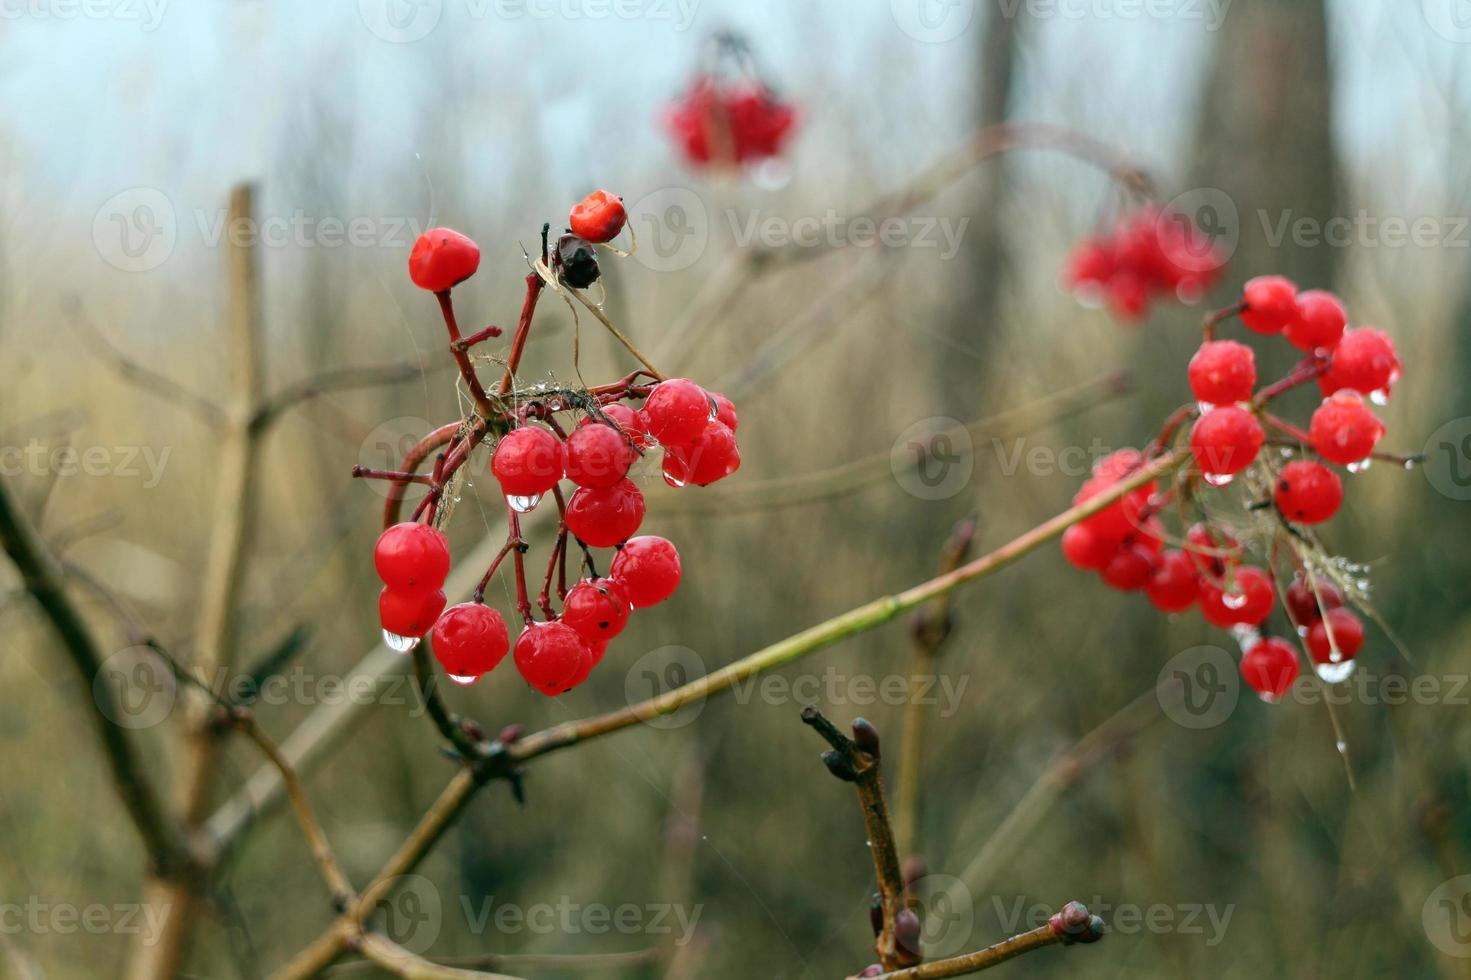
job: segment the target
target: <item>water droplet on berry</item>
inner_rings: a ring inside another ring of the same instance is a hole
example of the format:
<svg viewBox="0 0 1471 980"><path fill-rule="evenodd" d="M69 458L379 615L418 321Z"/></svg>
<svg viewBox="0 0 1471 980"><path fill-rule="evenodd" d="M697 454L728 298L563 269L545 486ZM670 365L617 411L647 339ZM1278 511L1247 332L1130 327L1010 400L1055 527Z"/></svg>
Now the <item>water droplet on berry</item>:
<svg viewBox="0 0 1471 980"><path fill-rule="evenodd" d="M1201 401L1197 401L1197 408L1201 415L1207 414L1216 407L1214 404Z"/></svg>
<svg viewBox="0 0 1471 980"><path fill-rule="evenodd" d="M1327 683L1336 684L1344 681L1355 671L1356 663L1353 659L1339 663L1325 663L1316 665L1315 669L1319 677Z"/></svg>
<svg viewBox="0 0 1471 980"><path fill-rule="evenodd" d="M420 642L420 638L400 635L384 629L383 634L384 643L391 649L400 653L407 653L413 650Z"/></svg>
<svg viewBox="0 0 1471 980"><path fill-rule="evenodd" d="M1097 283L1086 283L1080 285L1073 290L1073 297L1079 305L1089 309L1102 309L1105 304L1105 292Z"/></svg>
<svg viewBox="0 0 1471 980"><path fill-rule="evenodd" d="M670 486L677 489L686 486L687 481L679 476L672 472L670 467L666 464L662 471L664 481Z"/></svg>
<svg viewBox="0 0 1471 980"><path fill-rule="evenodd" d="M479 679L479 675L462 675L448 674L449 679L455 683L466 686L472 684Z"/></svg>
<svg viewBox="0 0 1471 980"><path fill-rule="evenodd" d="M1355 474L1363 473L1369 469L1372 463L1372 459L1367 458L1353 463L1348 464L1346 468L1350 473Z"/></svg>
<svg viewBox="0 0 1471 980"><path fill-rule="evenodd" d="M1389 392L1385 389L1378 389L1370 393L1369 400L1374 404L1381 407L1389 405Z"/></svg>
<svg viewBox="0 0 1471 980"><path fill-rule="evenodd" d="M1235 593L1230 592L1223 594L1222 602L1228 609L1239 609L1245 606L1247 602L1247 597L1244 592L1240 593Z"/></svg>
<svg viewBox="0 0 1471 980"><path fill-rule="evenodd" d="M525 496L509 495L505 498L509 507L516 512L523 514L532 511L538 504L542 498L540 494Z"/></svg>
<svg viewBox="0 0 1471 980"><path fill-rule="evenodd" d="M1216 488L1223 488L1227 486L1234 480L1234 474L1212 474L1208 473L1204 475L1205 482L1209 485Z"/></svg>

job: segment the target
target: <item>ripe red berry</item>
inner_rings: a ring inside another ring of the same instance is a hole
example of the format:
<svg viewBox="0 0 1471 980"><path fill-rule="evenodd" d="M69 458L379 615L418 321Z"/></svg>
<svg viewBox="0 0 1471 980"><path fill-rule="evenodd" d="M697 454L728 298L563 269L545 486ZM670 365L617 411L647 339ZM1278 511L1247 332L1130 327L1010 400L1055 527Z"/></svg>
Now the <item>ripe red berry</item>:
<svg viewBox="0 0 1471 980"><path fill-rule="evenodd" d="M729 427L717 420L709 422L699 436L687 446L668 446L665 451L663 465L663 477L670 486L679 487L692 483L698 486L706 486L734 473L740 467L741 459L735 435Z"/></svg>
<svg viewBox="0 0 1471 980"><path fill-rule="evenodd" d="M1241 661L1240 669L1244 681L1266 701L1275 702L1285 695L1299 675L1300 669L1298 654L1292 645L1283 639L1273 637L1260 640L1248 650Z"/></svg>
<svg viewBox="0 0 1471 980"><path fill-rule="evenodd" d="M1241 550L1239 542L1231 535L1202 523L1196 523L1188 529L1186 551L1193 559L1197 567L1210 576L1218 579L1225 576L1228 568L1239 564Z"/></svg>
<svg viewBox="0 0 1471 980"><path fill-rule="evenodd" d="M1343 607L1330 610L1310 628L1306 640L1309 652L1315 662L1321 664L1338 663L1353 659L1362 646L1364 639L1363 625L1356 615ZM1332 647L1336 644L1339 656L1335 656ZM1332 643L1329 637L1330 627L1332 632Z"/></svg>
<svg viewBox="0 0 1471 980"><path fill-rule="evenodd" d="M1343 389L1349 389L1368 395L1377 393L1385 399L1401 373L1401 366L1392 340L1384 332L1371 327L1362 327L1346 332L1333 352L1329 367L1321 382L1325 392L1329 393Z"/></svg>
<svg viewBox="0 0 1471 980"><path fill-rule="evenodd" d="M1275 594L1269 575L1261 569L1254 566L1243 566L1234 571L1229 589L1223 589L1220 584L1207 580L1202 583L1200 601L1202 615L1211 624L1224 628L1242 624L1259 625L1267 620L1275 603Z"/></svg>
<svg viewBox="0 0 1471 980"><path fill-rule="evenodd" d="M384 631L404 638L420 638L430 631L445 606L447 600L444 592L438 589L416 589L408 590L385 587L380 594L379 601L380 623Z"/></svg>
<svg viewBox="0 0 1471 980"><path fill-rule="evenodd" d="M733 432L738 431L738 418L735 407L730 399L720 392L709 392L710 397L715 404L717 411L716 418Z"/></svg>
<svg viewBox="0 0 1471 980"><path fill-rule="evenodd" d="M474 602L457 604L445 611L433 628L431 643L435 657L451 678L460 683L469 683L493 669L504 658L509 646L508 630L499 612L489 606Z"/></svg>
<svg viewBox="0 0 1471 980"><path fill-rule="evenodd" d="M1322 609L1332 609L1341 607L1343 603L1342 595L1333 585L1320 581L1316 582L1317 594L1302 577L1295 577L1286 591L1286 604L1289 616L1293 623L1300 626L1310 626L1322 618ZM1321 596L1322 608L1319 602Z"/></svg>
<svg viewBox="0 0 1471 980"><path fill-rule="evenodd" d="M574 234L590 242L605 243L616 237L626 224L627 215L621 199L602 189L593 192L572 208L569 219L569 226Z"/></svg>
<svg viewBox="0 0 1471 980"><path fill-rule="evenodd" d="M533 687L545 695L555 696L568 690L583 669L585 661L591 661L591 653L577 632L563 623L554 621L529 624L516 640L513 655L515 664L522 677Z"/></svg>
<svg viewBox="0 0 1471 980"><path fill-rule="evenodd" d="M1353 391L1339 391L1325 399L1311 417L1309 434L1314 450L1326 460L1344 465L1355 464L1369 457L1385 430L1384 425L1364 403L1362 397Z"/></svg>
<svg viewBox="0 0 1471 980"><path fill-rule="evenodd" d="M1342 303L1333 293L1323 290L1308 290L1298 294L1296 316L1286 325L1285 336L1291 344L1301 350L1311 353L1318 350L1332 349L1343 337L1347 321L1346 311Z"/></svg>
<svg viewBox="0 0 1471 980"><path fill-rule="evenodd" d="M1275 496L1277 505L1284 515L1290 520L1306 524L1315 524L1329 519L1336 513L1342 501L1343 491L1340 479L1333 471L1319 463L1299 459L1284 466L1278 478Z"/></svg>
<svg viewBox="0 0 1471 980"><path fill-rule="evenodd" d="M638 530L646 513L646 507L642 493L633 482L625 478L612 486L603 488L579 488L569 500L566 509L566 524L569 531L585 544L592 547L612 547L626 540Z"/></svg>
<svg viewBox="0 0 1471 980"><path fill-rule="evenodd" d="M418 287L434 292L444 292L476 273L480 259L480 251L475 242L457 231L443 227L431 229L420 235L411 251L409 266L410 278Z"/></svg>
<svg viewBox="0 0 1471 980"><path fill-rule="evenodd" d="M700 386L686 379L670 379L654 386L644 404L643 411L650 435L664 445L684 445L690 443L702 432L712 415L710 397Z"/></svg>
<svg viewBox="0 0 1471 980"><path fill-rule="evenodd" d="M1282 276L1271 275L1252 278L1244 285L1242 301L1245 307L1240 318L1248 328L1262 334L1280 334L1297 316L1296 287L1291 281Z"/></svg>
<svg viewBox="0 0 1471 980"><path fill-rule="evenodd" d="M1129 543L1118 548L1113 556L1103 568L1101 573L1104 584L1121 591L1134 591L1145 588L1149 584L1155 561L1154 553L1145 545L1137 543Z"/></svg>
<svg viewBox="0 0 1471 980"><path fill-rule="evenodd" d="M1231 340L1205 342L1190 361L1188 371L1189 383L1198 401L1214 405L1225 405L1249 400L1256 383L1257 376L1254 355L1252 348Z"/></svg>
<svg viewBox="0 0 1471 980"><path fill-rule="evenodd" d="M635 609L649 608L663 601L673 594L681 579L681 568L679 556L673 544L664 538L653 536L641 536L630 539L620 548L611 565L610 574L616 580Z"/></svg>
<svg viewBox="0 0 1471 980"><path fill-rule="evenodd" d="M1062 536L1061 545L1066 560L1075 567L1087 571L1100 571L1110 560L1118 549L1115 542L1082 524L1075 524L1067 529Z"/></svg>
<svg viewBox="0 0 1471 980"><path fill-rule="evenodd" d="M606 424L591 424L577 427L569 436L565 446L565 472L568 479L580 486L597 488L611 486L624 478L637 457L636 451L622 432Z"/></svg>
<svg viewBox="0 0 1471 980"><path fill-rule="evenodd" d="M1126 537L1138 530L1139 516L1157 488L1157 484L1152 481L1124 495L1117 501L1080 523L1099 537L1116 546ZM1098 460L1093 469L1093 475L1074 496L1073 502L1076 506L1105 491L1143 465L1144 457L1138 450L1126 447Z"/></svg>
<svg viewBox="0 0 1471 980"><path fill-rule="evenodd" d="M568 591L560 620L575 630L589 644L607 641L618 635L626 626L631 610L629 601L621 586L616 580L605 578L579 582Z"/></svg>
<svg viewBox="0 0 1471 980"><path fill-rule="evenodd" d="M565 462L563 445L550 431L535 426L525 425L506 434L496 446L492 457L491 468L507 497L535 498L549 491L564 476Z"/></svg>
<svg viewBox="0 0 1471 980"><path fill-rule="evenodd" d="M613 403L599 407L600 411L620 429L640 451L654 446L654 440L649 436L646 425L646 421L640 413L621 403ZM579 427L599 424L600 420L589 414L578 423Z"/></svg>
<svg viewBox="0 0 1471 980"><path fill-rule="evenodd" d="M1113 253L1108 243L1097 239L1084 239L1074 246L1067 259L1064 271L1064 282L1068 289L1075 291L1082 287L1098 290L1111 278L1114 268Z"/></svg>
<svg viewBox="0 0 1471 980"><path fill-rule="evenodd" d="M1147 596L1151 603L1161 611L1173 613L1185 610L1197 601L1200 591L1200 575L1191 556L1180 550L1164 551L1157 560L1147 586Z"/></svg>
<svg viewBox="0 0 1471 980"><path fill-rule="evenodd" d="M1240 472L1254 461L1266 438L1258 420L1248 411L1232 404L1216 408L1204 414L1194 425L1190 439L1191 450L1202 473L1212 476L1227 476Z"/></svg>
<svg viewBox="0 0 1471 980"><path fill-rule="evenodd" d="M449 571L451 562L448 541L442 533L429 525L412 522L404 522L392 526L382 532L375 545L374 560L376 572L387 587L400 591L430 591L438 589L443 585Z"/></svg>

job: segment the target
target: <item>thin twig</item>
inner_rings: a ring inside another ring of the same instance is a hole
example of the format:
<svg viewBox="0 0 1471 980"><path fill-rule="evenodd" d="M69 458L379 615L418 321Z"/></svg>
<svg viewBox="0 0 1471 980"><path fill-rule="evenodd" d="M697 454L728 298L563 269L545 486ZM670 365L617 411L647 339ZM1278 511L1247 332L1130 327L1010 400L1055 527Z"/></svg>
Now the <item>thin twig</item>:
<svg viewBox="0 0 1471 980"><path fill-rule="evenodd" d="M503 974L496 974L435 964L396 944L379 934L368 933L361 936L356 945L359 952L372 962L395 976L410 980L518 980Z"/></svg>

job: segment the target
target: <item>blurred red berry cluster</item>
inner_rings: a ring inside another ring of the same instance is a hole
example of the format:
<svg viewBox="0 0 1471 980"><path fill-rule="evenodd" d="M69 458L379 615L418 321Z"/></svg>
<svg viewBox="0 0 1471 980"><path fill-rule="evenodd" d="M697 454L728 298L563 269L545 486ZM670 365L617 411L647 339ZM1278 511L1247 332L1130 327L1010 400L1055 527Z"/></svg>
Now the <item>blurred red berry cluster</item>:
<svg viewBox="0 0 1471 980"><path fill-rule="evenodd" d="M748 45L740 38L725 33L714 39L712 52L685 92L664 110L663 123L686 160L698 166L740 166L780 156L797 123L796 107L782 100L756 71Z"/></svg>
<svg viewBox="0 0 1471 980"><path fill-rule="evenodd" d="M1197 227L1186 215L1149 205L1120 218L1109 234L1085 239L1073 247L1064 269L1064 284L1078 299L1088 305L1106 305L1119 319L1134 322L1144 319L1158 296L1170 297L1187 304L1195 304L1218 279L1227 260L1211 235Z"/></svg>

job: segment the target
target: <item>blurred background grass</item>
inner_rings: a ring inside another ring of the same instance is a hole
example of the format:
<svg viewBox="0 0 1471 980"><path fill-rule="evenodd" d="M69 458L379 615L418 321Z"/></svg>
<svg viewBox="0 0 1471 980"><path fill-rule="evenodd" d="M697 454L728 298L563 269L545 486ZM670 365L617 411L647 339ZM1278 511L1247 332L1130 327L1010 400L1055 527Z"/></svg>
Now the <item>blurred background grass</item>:
<svg viewBox="0 0 1471 980"><path fill-rule="evenodd" d="M931 572L950 526L973 512L984 551L1067 506L1080 475L1007 464L1017 450L1142 444L1182 399L1200 311L1166 305L1135 330L1078 306L1055 286L1065 248L1114 212L1118 195L1104 174L1058 154L1025 151L983 165L916 210L916 218L967 222L956 252L922 245L838 250L763 276L667 346L661 336L749 248L738 241L748 219L859 218L982 125L1007 119L1063 122L1113 145L1155 175L1164 200L1230 202L1221 229L1235 254L1217 301L1251 275L1275 270L1342 293L1354 318L1392 331L1407 375L1385 415L1393 447L1412 452L1467 435L1467 49L1433 1L1171 3L1131 17L1113 4L934 6L938 36L916 29L916 4L646 3L624 18L555 7L548 16L446 0L425 37L386 39L377 4L182 3L69 17L42 3L0 22L0 347L8 369L0 400L4 446L105 447L112 468L92 477L26 464L5 476L66 560L109 586L173 649L188 655L215 474L212 430L173 405L118 381L76 322L80 316L131 357L206 395L224 388L222 250L214 233L232 183L257 181L261 217L367 221L371 243L331 247L310 231L262 249L271 390L334 367L419 363L416 382L315 400L270 434L242 603L242 651L249 663L304 623L311 642L292 667L309 687L260 709L265 729L282 738L323 699L309 685L345 673L377 640L370 550L382 498L347 476L354 462L386 466L382 444L458 412L433 305L403 275L413 225L448 223L482 243L481 274L456 292L465 321L512 323L536 230L595 185L624 194L650 250L675 188L709 239L662 270L651 254L606 264L610 314L665 364L718 388L791 323L827 310L817 336L739 399L744 468L720 493L886 451L917 422L1011 414L973 440L971 477L944 499L921 499L889 476L829 499L714 508L645 476L651 530L678 542L687 572L676 599L636 618L586 686L555 702L532 695L505 669L448 698L485 724L543 727L651 694L645 668L683 646L707 669ZM1221 725L1195 731L1158 718L1098 758L960 890L972 913L939 908L930 939L973 949L1009 933L1012 908L1077 899L1117 909L1166 909L1164 927L1124 929L1088 950L1041 953L1005 967L1015 976L1471 977L1471 959L1437 952L1422 912L1436 888L1468 867L1466 509L1443 469L1404 473L1380 467L1350 479L1348 506L1325 533L1337 551L1372 564L1376 603L1409 655L1376 630L1359 659L1366 674L1437 678L1440 695L1398 708L1359 694L1339 708L1358 791L1351 790L1323 705L1242 703ZM422 869L441 905L432 953L594 954L651 947L667 935L479 929L465 908L679 903L699 928L674 976L838 977L872 961L866 906L873 876L852 791L825 776L787 686L711 700L688 725L632 730L535 763L521 808L499 784L482 795ZM1172 655L1230 640L1190 615L1169 619L1070 570L1052 547L956 597L956 632L937 669L957 699L930 724L918 849L935 875L960 876L1058 752L1152 688ZM61 669L53 635L30 604L6 592L0 709L0 899L13 906L135 902L142 859L83 721L91 693ZM703 37L740 29L804 120L781 180L722 182L682 168L654 121L692 73ZM353 880L369 877L451 775L431 725L402 705L376 704L308 784ZM189 963L190 976L258 976L320 932L331 913L295 826L282 812L264 819L235 862ZM907 633L897 623L785 668L782 678L819 686L830 717L868 716L896 744L901 708L853 702L851 684L907 673ZM118 928L65 933L54 927L5 929L12 956L48 977L113 976L131 938ZM164 195L176 239L165 260L145 270L119 256L111 214L128 214L144 188ZM546 296L523 375L568 374L572 321L565 304ZM493 494L464 499L449 530L457 555L498 529ZM1123 368L1136 384L1080 413L1057 412L1056 393ZM1280 222L1340 217L1359 228L1341 245L1273 239ZM602 380L632 367L584 315L582 374ZM664 824L679 812L697 827L688 891L674 883ZM157 775L166 779L181 727L176 717L140 733ZM110 651L128 643L107 605L77 590ZM1430 221L1430 241L1393 243L1384 220ZM260 764L248 745L225 755L227 788ZM123 471L127 451L165 460L157 482Z"/></svg>

